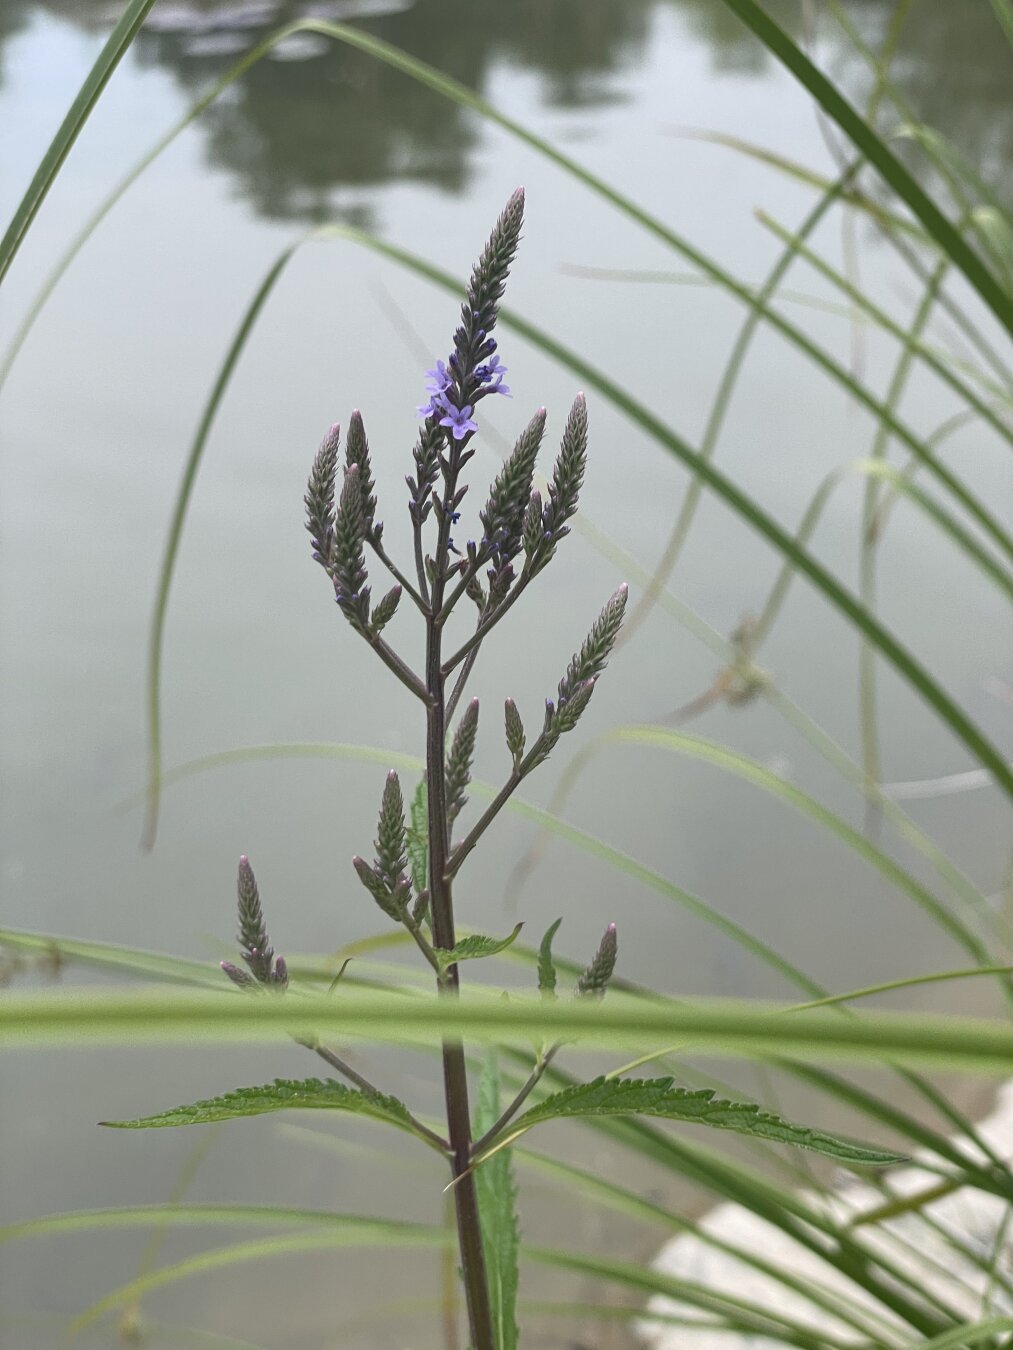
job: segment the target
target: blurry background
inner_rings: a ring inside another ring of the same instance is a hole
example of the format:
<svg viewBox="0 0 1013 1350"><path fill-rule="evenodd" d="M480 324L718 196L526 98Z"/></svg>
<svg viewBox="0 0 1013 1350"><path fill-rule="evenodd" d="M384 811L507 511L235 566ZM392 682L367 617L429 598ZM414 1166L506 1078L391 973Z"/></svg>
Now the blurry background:
<svg viewBox="0 0 1013 1350"><path fill-rule="evenodd" d="M103 224L54 294L4 387L0 472L4 925L131 944L217 961L233 940L235 859L250 853L279 951L329 953L379 927L348 861L370 847L384 771L357 761L283 760L220 767L167 787L155 851L139 850L145 761L144 678L149 621L169 515L199 413L244 310L276 254L310 225L336 220L366 228L464 277L511 189L525 184L529 212L507 303L614 378L695 445L745 308L530 148L364 54L302 33L258 63L173 144ZM753 157L681 134L688 128L727 132L833 178L838 169L808 98L715 0L420 0L416 5L158 2L79 141L11 272L0 317L4 346L63 245L132 163L257 40L301 13L350 20L454 76L665 221L747 284L760 284L782 247L753 217L760 206L794 230L815 200L813 188ZM227 394L200 470L170 601L164 659L163 740L167 768L219 750L276 742L344 741L422 753L418 707L341 623L301 522L309 461L328 423L363 410L390 551L410 549L404 486L426 367L448 351L458 303L349 241L301 248L272 294ZM968 963L957 947L849 849L772 797L693 758L612 745L590 760L563 815L729 915L834 990ZM197 1132L118 1136L90 1122L143 1113L241 1084L318 1072L310 1056L273 1051L50 1054L4 1058L0 1126L5 1222L61 1209L166 1200L199 1139ZM525 918L530 942L562 914L559 950L586 960L608 920L619 923L622 974L671 993L790 997L778 975L666 899L559 841L516 889L510 870L536 836L530 824L504 813L457 888L461 922L496 933ZM145 1302L151 1317L277 1348L438 1346L435 1313L436 1257L369 1252L309 1257L173 1286ZM1002 743L1011 631L999 595L925 517L901 501L879 553L881 614L983 729ZM791 529L828 471L870 451L875 422L776 333L760 326L724 424L717 463ZM214 1134L189 1194L440 1220L436 1164L351 1122L328 1130L350 1148L326 1154L267 1117ZM915 109L995 184L1011 182L1013 62L986 0L917 0L901 31L891 76ZM507 771L498 710L512 694L530 727L604 600L625 576L635 604L645 587L579 532L484 650L472 686L483 702L477 774L497 783ZM105 0L0 0L0 216L8 218L118 12ZM683 468L593 393L585 517L649 571L662 554L690 479ZM664 719L709 689L723 661L659 608L614 659L580 731L524 789L543 805L572 754L609 726ZM2 1346L60 1344L67 1317L136 1272L143 1241L119 1234L4 1249ZM858 758L858 638L805 583L798 583L757 659L788 695ZM724 636L762 607L781 562L766 543L705 493L671 590ZM736 709L719 700L688 724L787 777L861 828L863 799L761 698ZM470 499L473 520L503 450L541 403L549 408L548 460L577 386L574 376L504 329L500 345L514 399L486 401ZM919 823L1000 907L1009 832L998 794L986 785L905 802ZM799 261L778 307L883 396L898 344L835 309L840 295ZM966 752L896 677L880 673L883 780L933 780L974 768ZM839 267L848 242L862 288L906 325L921 288L864 215L835 209L810 241ZM530 1183L522 1207L526 1236L647 1259L645 1232ZM872 86L869 69L829 13L784 2L769 7L860 105ZM997 512L1012 487L999 439L972 421L940 452ZM863 479L850 478L833 494L812 548L852 588L857 575ZM428 1061L369 1051L370 1074L426 1110L437 1108ZM917 366L899 410L924 435L961 407L949 390ZM620 1345L626 1332L531 1322L531 1346ZM895 8L888 0L849 0L845 11L869 47L878 49ZM907 997L907 1005L988 1011L985 989L961 984ZM606 1146L575 1134L567 1150L609 1174ZM925 339L961 358L969 353L944 317ZM389 633L410 656L418 651L407 604ZM170 1233L160 1261L210 1243ZM523 1292L560 1295L560 1280L534 1271ZM408 1300L401 1316L369 1317L375 1298ZM112 1322L80 1344L114 1344ZM950 292L995 336L955 281Z"/></svg>

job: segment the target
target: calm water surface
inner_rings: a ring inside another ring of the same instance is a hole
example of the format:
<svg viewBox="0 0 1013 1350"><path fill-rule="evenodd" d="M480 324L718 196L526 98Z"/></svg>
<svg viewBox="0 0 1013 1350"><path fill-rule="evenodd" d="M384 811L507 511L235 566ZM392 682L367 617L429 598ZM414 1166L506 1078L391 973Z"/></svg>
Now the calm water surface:
<svg viewBox="0 0 1013 1350"><path fill-rule="evenodd" d="M217 958L231 941L235 857L251 854L280 950L330 952L378 927L347 863L372 840L382 771L354 760L257 762L198 774L167 788L155 852L139 851L140 812L122 808L144 781L144 653L159 560L185 453L218 364L257 285L280 251L314 223L361 225L463 275L512 187L525 183L530 210L510 305L619 381L696 445L744 310L680 258L528 148L365 56L304 34L255 67L175 143L108 218L55 293L12 371L2 410L3 924ZM417 710L341 624L306 544L301 501L309 461L326 425L363 409L391 548L408 543L402 504L424 368L448 348L454 300L346 241L300 248L272 296L220 410L195 490L168 615L164 668L164 746L169 767L221 750L277 742L336 741L420 750ZM699 127L745 138L827 175L836 165L808 102L714 0L524 0L513 5L423 0L414 5L317 6L315 12L352 20L453 75L644 206L748 284L762 281L779 248L752 215L758 206L795 228L814 201L812 189L756 160L679 133ZM191 1198L310 1205L439 1221L442 1180L425 1157L376 1152L377 1135L352 1123L316 1136L266 1118L211 1134L111 1135L91 1125L316 1067L283 1047L269 1051L51 1054L4 1059L0 1121L4 1222L77 1207L165 1201L202 1146ZM591 760L564 815L743 924L825 984L839 989L966 962L898 891L822 831L766 795L692 759L612 745ZM778 976L666 899L560 843L551 846L517 892L511 866L535 837L529 824L504 816L472 864L458 901L463 922L494 932L523 917L533 940L559 914L565 951L589 954L609 919L620 923L623 974L682 994L789 995ZM160 3L76 147L11 273L0 317L3 344L76 226L151 143L257 39L304 7L279 3ZM306 1257L182 1283L144 1300L151 1322L204 1327L271 1347L436 1347L436 1260L365 1251ZM717 447L720 465L786 526L794 526L827 471L870 452L872 421L775 334L759 331ZM1003 741L1010 628L995 592L918 513L901 506L881 552L880 606L887 620L993 739ZM1012 67L985 0L921 0L903 32L893 68L902 94L993 182L1010 181ZM112 21L108 2L0 0L1 207L8 216ZM491 711L510 693L530 721L625 568L576 532L538 591L490 641L474 685ZM649 570L663 551L689 480L681 467L593 392L586 518ZM145 1240L121 1234L4 1249L2 1346L61 1345L67 1318L138 1271ZM857 644L849 628L801 583L759 655L784 690L857 756ZM615 659L581 731L580 744L615 725L662 719L708 690L721 661L671 615L657 610ZM761 608L779 567L773 551L716 500L706 495L671 588L722 635ZM777 770L860 827L862 800L767 703L708 707L690 725ZM997 794L986 788L909 802L913 815L990 896L1001 890L1008 830ZM513 398L490 409L475 466L478 494L507 442L543 402L556 438L578 383L570 372L504 332ZM903 684L881 676L883 776L894 783L968 771L969 758ZM645 1259L661 1236L561 1196L530 1174L523 1223L530 1239ZM798 265L781 309L882 395L897 361L891 341L808 299L838 299L822 280ZM914 278L860 217L848 226L862 285L904 322L921 296ZM855 584L862 488L857 478L835 492L813 546L819 557ZM1012 485L997 441L972 425L947 441L945 456L996 508ZM571 1157L675 1204L701 1202L582 1135L544 1137ZM426 1111L437 1107L427 1060L369 1050L368 1071ZM827 17L813 35L822 61L862 101L869 72ZM925 434L959 407L936 381L916 371L900 407ZM528 1345L619 1347L617 1329L531 1318ZM484 717L477 774L497 782L506 770L497 712ZM879 47L893 6L855 0L846 7L864 40ZM610 1292L528 1272L528 1294L602 1301ZM986 995L958 987L922 998L921 1006L983 1011ZM567 744L528 792L543 805L576 747ZM816 246L839 264L846 236L838 213L816 234ZM214 1244L169 1233L159 1263ZM951 324L932 319L930 340L966 356ZM150 1345L213 1344L157 1330ZM394 1298L404 1307L370 1317L371 1302ZM795 4L773 6L799 36ZM781 1104L822 1115L784 1088ZM80 1345L115 1342L108 1323Z"/></svg>

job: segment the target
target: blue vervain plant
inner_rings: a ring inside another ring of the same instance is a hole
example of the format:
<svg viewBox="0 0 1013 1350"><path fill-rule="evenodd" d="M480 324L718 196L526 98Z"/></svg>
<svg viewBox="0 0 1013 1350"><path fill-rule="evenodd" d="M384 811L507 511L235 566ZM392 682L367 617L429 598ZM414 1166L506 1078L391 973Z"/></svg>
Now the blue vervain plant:
<svg viewBox="0 0 1013 1350"><path fill-rule="evenodd" d="M510 394L494 334L501 300L520 237L525 197L519 188L508 201L472 273L449 357L430 369L408 485L415 565L403 572L384 547L368 442L361 414L353 412L345 435L343 464L339 426L329 428L313 461L304 503L313 556L325 571L345 621L426 710L426 769L407 812L398 774L390 770L382 793L373 858L353 857L351 867L384 916L407 931L432 970L440 998L458 997L460 962L497 955L517 938L521 925L505 938L457 935L453 890L462 866L521 782L548 758L561 736L577 727L621 630L628 587L619 585L573 656L530 744L517 705L506 699L503 726L511 767L500 791L468 831L455 833L467 801L479 724L479 700L472 698L454 719L485 639L553 558L578 507L586 462L588 430L586 400L578 394L566 422L545 499L531 486L547 413L539 408L519 436L480 509L478 538L455 543L482 400ZM530 1074L502 1110L496 1056L489 1053L473 1122L464 1044L451 1036L442 1042L445 1135L418 1119L402 1101L381 1091L316 1037L301 1035L297 1039L354 1086L327 1080L279 1080L116 1125L135 1128L201 1123L291 1108L352 1110L414 1135L443 1156L449 1166L472 1350L515 1350L519 1335L515 1317L518 1235L509 1144L534 1125L551 1119L642 1115L689 1121L809 1148L851 1165L884 1165L896 1156L789 1123L750 1104L716 1099L712 1091L675 1086L672 1079L601 1078L564 1087L523 1111L563 1044L559 1041L536 1043ZM284 993L290 982L285 960L274 955L252 866L244 855L238 871L238 936L246 969L222 961L222 971L246 994ZM416 673L383 635L406 595L425 626L425 667ZM617 963L617 926L610 924L572 993L578 999L604 998ZM551 953L559 919L546 930L536 967L542 999L556 1000L557 970ZM475 610L472 634L456 648L444 642L449 619L465 602ZM367 555L390 573L395 584L374 602Z"/></svg>

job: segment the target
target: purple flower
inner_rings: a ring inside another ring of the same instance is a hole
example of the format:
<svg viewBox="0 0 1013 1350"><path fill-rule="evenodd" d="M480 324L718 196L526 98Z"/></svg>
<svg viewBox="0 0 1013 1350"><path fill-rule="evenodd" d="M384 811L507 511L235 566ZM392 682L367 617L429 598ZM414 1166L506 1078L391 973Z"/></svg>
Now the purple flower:
<svg viewBox="0 0 1013 1350"><path fill-rule="evenodd" d="M475 372L477 378L485 385L490 386L483 392L490 393L498 393L511 397L509 387L502 382L508 368L502 364L499 355L493 355L488 362L478 367Z"/></svg>
<svg viewBox="0 0 1013 1350"><path fill-rule="evenodd" d="M426 372L427 377L426 388L435 396L442 394L453 382L453 377L442 360L438 360L435 368Z"/></svg>
<svg viewBox="0 0 1013 1350"><path fill-rule="evenodd" d="M469 432L478 431L477 423L471 417L473 410L472 405L466 405L459 410L443 396L442 405L447 415L441 419L439 425L452 429L453 435L456 440L460 440Z"/></svg>

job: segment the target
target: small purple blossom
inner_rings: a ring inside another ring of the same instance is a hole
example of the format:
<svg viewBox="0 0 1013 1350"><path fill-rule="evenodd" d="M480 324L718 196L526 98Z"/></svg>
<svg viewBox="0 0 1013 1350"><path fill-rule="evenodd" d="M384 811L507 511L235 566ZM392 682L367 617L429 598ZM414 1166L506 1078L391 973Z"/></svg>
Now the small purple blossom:
<svg viewBox="0 0 1013 1350"><path fill-rule="evenodd" d="M442 360L438 360L434 369L426 372L427 377L426 388L435 396L444 392L453 382L453 377L445 364Z"/></svg>
<svg viewBox="0 0 1013 1350"><path fill-rule="evenodd" d="M511 397L509 387L502 382L508 368L501 361L499 355L493 355L488 362L476 368L475 374L484 386L488 386L483 392L490 393L498 393Z"/></svg>
<svg viewBox="0 0 1013 1350"><path fill-rule="evenodd" d="M440 421L440 425L451 429L455 440L460 440L469 432L474 432L478 430L477 423L472 419L473 405L466 405L459 410L443 396L442 405L447 414Z"/></svg>

